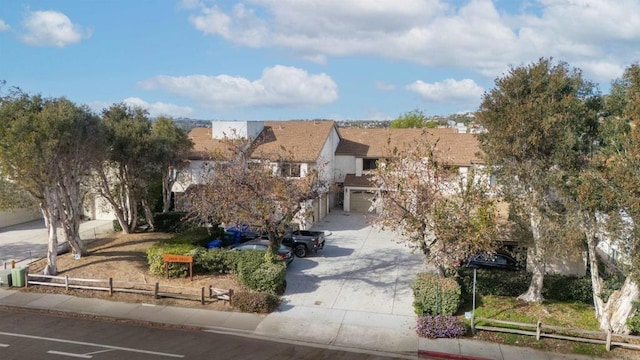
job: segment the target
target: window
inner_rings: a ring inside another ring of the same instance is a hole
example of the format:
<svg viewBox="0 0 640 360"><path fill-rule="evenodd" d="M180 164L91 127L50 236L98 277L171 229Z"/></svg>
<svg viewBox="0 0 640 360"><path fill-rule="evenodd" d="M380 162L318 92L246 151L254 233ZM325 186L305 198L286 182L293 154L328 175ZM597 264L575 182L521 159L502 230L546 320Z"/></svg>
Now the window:
<svg viewBox="0 0 640 360"><path fill-rule="evenodd" d="M286 177L300 177L301 171L301 166L302 165L298 164L285 163L280 165L280 172L281 176Z"/></svg>
<svg viewBox="0 0 640 360"><path fill-rule="evenodd" d="M378 159L376 158L371 158L369 159L363 159L363 171L368 170L373 170L377 168L377 163Z"/></svg>

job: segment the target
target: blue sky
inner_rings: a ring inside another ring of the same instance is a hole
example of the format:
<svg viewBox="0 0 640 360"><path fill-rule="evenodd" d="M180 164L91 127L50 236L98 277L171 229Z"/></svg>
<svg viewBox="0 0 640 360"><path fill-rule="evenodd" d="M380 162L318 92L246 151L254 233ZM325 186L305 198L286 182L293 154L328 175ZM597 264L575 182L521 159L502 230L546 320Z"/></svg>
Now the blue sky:
<svg viewBox="0 0 640 360"><path fill-rule="evenodd" d="M640 0L454 0L258 0L230 1L184 0L0 0L0 80L29 92L52 97L64 96L77 103L87 105L98 112L116 101L146 107L151 114L202 119L243 120L333 119L337 120L390 119L417 108L432 116L477 110L483 92L492 89L495 78L504 74L509 67L531 63L542 57L553 57L583 70L586 78L598 83L605 93L611 81L620 76L625 68L640 59Z"/></svg>

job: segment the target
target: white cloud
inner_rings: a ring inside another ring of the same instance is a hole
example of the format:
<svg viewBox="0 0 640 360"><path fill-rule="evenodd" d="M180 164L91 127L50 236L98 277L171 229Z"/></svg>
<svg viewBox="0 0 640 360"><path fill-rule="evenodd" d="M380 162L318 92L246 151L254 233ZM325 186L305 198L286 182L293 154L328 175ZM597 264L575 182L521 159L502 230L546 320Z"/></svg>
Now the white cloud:
<svg viewBox="0 0 640 360"><path fill-rule="evenodd" d="M464 79L459 81L452 79L447 79L441 82L427 83L419 80L406 86L407 89L416 93L424 100L428 102L455 103L479 103L484 90L483 88L479 86L471 79Z"/></svg>
<svg viewBox="0 0 640 360"><path fill-rule="evenodd" d="M130 106L137 106L146 109L152 117L162 116L181 117L186 117L195 113L194 108L170 104L161 102L149 103L139 98L135 97L131 97L123 100L123 104L124 103Z"/></svg>
<svg viewBox="0 0 640 360"><path fill-rule="evenodd" d="M6 31L10 29L10 26L3 21L5 20L0 19L0 32L2 32Z"/></svg>
<svg viewBox="0 0 640 360"><path fill-rule="evenodd" d="M273 47L286 48L303 58L324 64L328 56L347 56L370 55L413 62L427 66L454 68L469 68L489 77L500 75L510 64L528 63L549 56L575 64L589 64L586 75L607 81L619 74L617 69L640 59L640 2L636 0L591 0L577 1L555 0L538 0L534 6L527 6L528 1L523 1L519 9L511 12L496 9L495 0L473 0L458 2L439 0L405 0L399 7L396 0L246 0L230 8L223 8L202 3L194 9L190 19L194 26L206 34L218 36L236 44L252 47Z"/></svg>
<svg viewBox="0 0 640 360"><path fill-rule="evenodd" d="M91 33L72 23L70 19L64 14L60 12L50 10L48 11L34 11L29 13L23 22L23 25L26 32L21 36L22 41L30 45L39 46L50 46L63 47L78 42L84 38L90 37Z"/></svg>
<svg viewBox="0 0 640 360"><path fill-rule="evenodd" d="M375 87L380 90L387 91L391 91L395 89L395 85L393 84L382 81L376 81L375 83Z"/></svg>
<svg viewBox="0 0 640 360"><path fill-rule="evenodd" d="M304 70L298 68L278 65L264 69L261 78L253 81L242 77L236 77L224 74L215 76L199 75L177 76L157 76L137 83L141 88L148 89L160 88L174 94L191 98L203 106L215 109L228 109L246 107L299 107L326 104L334 101L338 98L337 85L329 76L323 73L319 74L309 74Z"/></svg>

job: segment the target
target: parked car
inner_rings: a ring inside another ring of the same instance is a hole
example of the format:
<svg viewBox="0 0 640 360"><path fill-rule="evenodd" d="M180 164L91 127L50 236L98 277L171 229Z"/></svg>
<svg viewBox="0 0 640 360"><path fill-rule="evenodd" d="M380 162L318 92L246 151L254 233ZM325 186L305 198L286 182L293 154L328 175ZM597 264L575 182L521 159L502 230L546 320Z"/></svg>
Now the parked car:
<svg viewBox="0 0 640 360"><path fill-rule="evenodd" d="M518 263L514 258L507 254L503 253L496 253L492 254L484 252L473 255L467 262L467 266L473 268L487 268L509 270L514 270L512 271L520 270L520 267Z"/></svg>
<svg viewBox="0 0 640 360"><path fill-rule="evenodd" d="M238 251L255 250L267 252L269 245L269 240L261 239L253 239L255 240L250 240L243 243L232 246L229 250ZM281 245L278 251L278 255L288 266L293 260L294 256L291 248L285 245Z"/></svg>
<svg viewBox="0 0 640 360"><path fill-rule="evenodd" d="M306 257L310 250L316 253L320 250L322 250L325 244L325 233L321 231L297 230L289 231L284 235L281 243L292 248L295 255L301 258Z"/></svg>

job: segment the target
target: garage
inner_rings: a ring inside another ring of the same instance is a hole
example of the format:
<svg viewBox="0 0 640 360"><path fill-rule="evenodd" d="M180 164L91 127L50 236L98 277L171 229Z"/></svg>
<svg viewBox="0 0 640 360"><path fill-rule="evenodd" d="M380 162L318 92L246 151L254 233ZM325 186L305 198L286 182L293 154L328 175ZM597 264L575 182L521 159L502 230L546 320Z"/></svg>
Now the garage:
<svg viewBox="0 0 640 360"><path fill-rule="evenodd" d="M375 193L373 191L355 190L350 191L350 207L349 211L355 213L369 213L369 210L372 204L372 200L375 196Z"/></svg>

